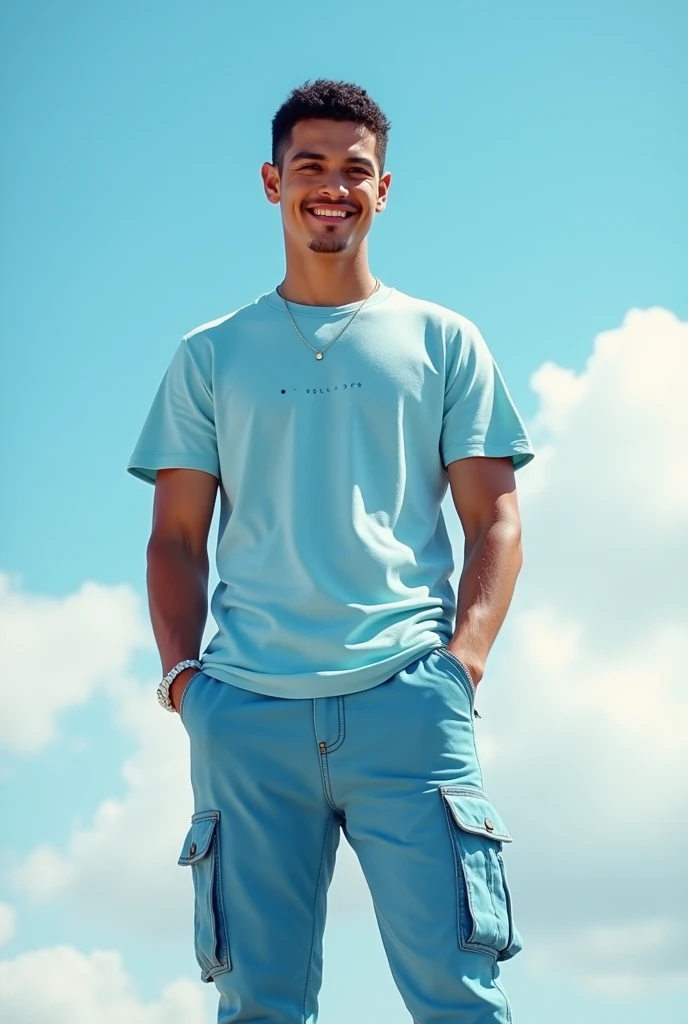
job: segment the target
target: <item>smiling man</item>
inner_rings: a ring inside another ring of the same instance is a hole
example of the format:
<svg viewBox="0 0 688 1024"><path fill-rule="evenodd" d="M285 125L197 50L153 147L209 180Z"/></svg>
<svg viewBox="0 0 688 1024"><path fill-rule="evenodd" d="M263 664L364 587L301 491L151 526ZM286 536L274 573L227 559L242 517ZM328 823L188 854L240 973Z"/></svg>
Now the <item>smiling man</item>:
<svg viewBox="0 0 688 1024"><path fill-rule="evenodd" d="M463 315L385 284L369 269L367 237L375 217L385 209L392 180L385 164L389 121L364 90L352 84L320 80L293 91L273 119L272 158L261 169L266 198L280 208L287 266L282 283L253 302L185 334L165 375L129 464L130 473L155 484L153 527L147 550L149 604L164 675L157 694L163 707L179 714L189 737L195 812L178 861L194 876L195 950L203 979L218 986L218 1023L303 1024L317 1020L327 893L342 832L356 852L369 885L391 971L415 1024L506 1024L512 1020L499 965L522 949L501 849L512 839L486 792L474 735L475 698L490 650L507 613L523 558L514 473L533 458L533 448L498 368L478 328ZM211 604L218 631L199 658L208 600L208 534L218 491L221 508L216 560L220 579ZM457 599L449 582L454 565L441 505L448 485L465 535L464 559Z"/></svg>

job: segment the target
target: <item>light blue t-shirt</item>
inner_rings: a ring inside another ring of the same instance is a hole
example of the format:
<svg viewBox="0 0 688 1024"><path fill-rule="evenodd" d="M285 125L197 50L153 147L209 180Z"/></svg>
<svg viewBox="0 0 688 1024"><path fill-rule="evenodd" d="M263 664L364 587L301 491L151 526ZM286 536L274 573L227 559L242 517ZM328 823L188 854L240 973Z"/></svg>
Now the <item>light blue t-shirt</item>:
<svg viewBox="0 0 688 1024"><path fill-rule="evenodd" d="M511 456L516 469L530 462L535 454L521 418L482 335L471 321L453 311L382 285L320 362L296 332L276 290L232 313L199 326L184 336L162 381L127 469L136 476L153 483L159 468L184 468L204 471L219 477L221 502L217 557L219 581L210 606L219 629L202 656L204 671L214 678L263 694L294 698L309 698L360 691L379 684L434 647L448 642L453 632L457 601L449 581L455 565L441 507L448 483L446 464L470 456ZM300 330L313 347L323 350L360 304L318 307L289 303Z"/></svg>

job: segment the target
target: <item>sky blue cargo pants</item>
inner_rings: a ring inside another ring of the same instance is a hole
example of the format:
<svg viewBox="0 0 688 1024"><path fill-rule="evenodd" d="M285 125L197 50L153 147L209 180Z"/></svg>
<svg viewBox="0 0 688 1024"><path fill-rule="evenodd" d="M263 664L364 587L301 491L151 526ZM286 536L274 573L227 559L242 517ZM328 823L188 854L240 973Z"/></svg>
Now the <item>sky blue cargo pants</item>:
<svg viewBox="0 0 688 1024"><path fill-rule="evenodd" d="M195 813L178 864L191 867L195 898L195 949L203 981L214 982L219 992L218 1024L316 1024L327 894L341 831L356 852L367 882L393 978L415 1024L510 1024L513 1015L499 977L500 963L519 952L523 943L515 925L501 847L512 840L485 791L474 736L474 688L464 666L444 647L436 647L378 686L358 693L314 699L284 699L257 694L198 673L184 689L180 713L189 737Z"/></svg>

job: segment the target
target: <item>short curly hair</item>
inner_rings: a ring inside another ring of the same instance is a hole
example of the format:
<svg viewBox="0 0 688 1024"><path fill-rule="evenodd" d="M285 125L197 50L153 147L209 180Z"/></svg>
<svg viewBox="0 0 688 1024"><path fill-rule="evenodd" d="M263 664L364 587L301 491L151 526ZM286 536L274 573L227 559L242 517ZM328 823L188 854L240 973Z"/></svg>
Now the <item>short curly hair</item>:
<svg viewBox="0 0 688 1024"><path fill-rule="evenodd" d="M368 129L376 137L376 152L381 174L384 166L388 139L391 122L363 88L351 83L321 79L294 88L272 119L272 163L281 168L285 152L290 143L291 132L295 124L301 120L318 118L340 121L351 121Z"/></svg>

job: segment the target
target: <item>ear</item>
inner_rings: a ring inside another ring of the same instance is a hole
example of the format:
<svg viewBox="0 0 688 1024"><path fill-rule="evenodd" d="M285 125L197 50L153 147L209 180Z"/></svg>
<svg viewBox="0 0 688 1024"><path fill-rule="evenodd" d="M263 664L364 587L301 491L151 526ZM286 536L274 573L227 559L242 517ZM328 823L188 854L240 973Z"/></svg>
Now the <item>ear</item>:
<svg viewBox="0 0 688 1024"><path fill-rule="evenodd" d="M279 204L281 198L280 183L280 173L278 167L265 161L261 168L261 175L266 196L269 202L275 204Z"/></svg>
<svg viewBox="0 0 688 1024"><path fill-rule="evenodd" d="M375 209L376 213L380 213L385 209L388 193L391 183L392 178L391 173L388 172L383 175L380 178L378 186L378 197L376 201Z"/></svg>

